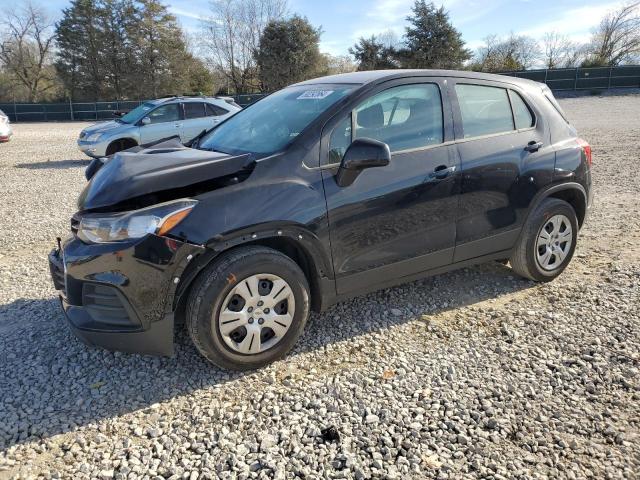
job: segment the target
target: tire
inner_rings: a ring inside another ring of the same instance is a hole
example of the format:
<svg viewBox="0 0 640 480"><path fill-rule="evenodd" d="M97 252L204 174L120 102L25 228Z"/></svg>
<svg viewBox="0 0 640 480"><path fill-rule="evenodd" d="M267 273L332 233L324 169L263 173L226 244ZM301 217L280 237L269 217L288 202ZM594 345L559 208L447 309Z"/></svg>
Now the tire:
<svg viewBox="0 0 640 480"><path fill-rule="evenodd" d="M517 244L510 258L511 268L522 277L539 282L547 282L552 280L562 273L569 263L574 253L577 241L578 225L576 214L571 205L562 200L554 198L546 198L541 203L529 217L524 226ZM543 234L543 227L546 233ZM570 227L571 231L566 230Z"/></svg>
<svg viewBox="0 0 640 480"><path fill-rule="evenodd" d="M106 150L106 156L112 155L120 151L126 150L132 148L136 146L136 143L133 141L125 139L119 139L121 140L116 140L109 144Z"/></svg>
<svg viewBox="0 0 640 480"><path fill-rule="evenodd" d="M305 327L309 314L309 285L304 273L293 260L277 251L266 247L252 246L236 249L224 254L201 273L192 288L187 302L186 313L186 324L191 338L198 351L213 364L229 370L247 370L259 368L285 356L294 345ZM293 316L288 309L293 307Z"/></svg>

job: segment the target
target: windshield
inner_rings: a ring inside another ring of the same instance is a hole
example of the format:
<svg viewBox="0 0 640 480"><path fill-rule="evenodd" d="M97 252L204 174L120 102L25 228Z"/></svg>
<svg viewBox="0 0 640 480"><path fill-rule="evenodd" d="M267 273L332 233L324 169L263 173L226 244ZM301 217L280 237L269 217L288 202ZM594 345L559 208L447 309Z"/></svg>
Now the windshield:
<svg viewBox="0 0 640 480"><path fill-rule="evenodd" d="M206 135L199 144L198 148L232 154L249 153L264 155L279 151L297 136L314 120L331 106L354 89L355 85L305 85L286 88L265 98L236 114Z"/></svg>
<svg viewBox="0 0 640 480"><path fill-rule="evenodd" d="M118 120L124 123L130 124L137 121L154 107L154 105L150 103L145 103L140 105L126 114L119 118Z"/></svg>

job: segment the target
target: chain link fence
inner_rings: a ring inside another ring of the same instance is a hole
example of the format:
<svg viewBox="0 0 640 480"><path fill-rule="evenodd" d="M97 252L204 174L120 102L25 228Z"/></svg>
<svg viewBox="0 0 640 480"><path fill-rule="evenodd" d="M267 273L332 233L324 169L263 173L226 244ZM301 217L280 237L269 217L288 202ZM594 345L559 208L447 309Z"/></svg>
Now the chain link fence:
<svg viewBox="0 0 640 480"><path fill-rule="evenodd" d="M546 84L550 89L558 91L577 90L591 90L617 88L640 88L640 64L630 66L608 67L581 68L549 69L503 72L501 74L534 80Z"/></svg>
<svg viewBox="0 0 640 480"><path fill-rule="evenodd" d="M0 103L0 108L9 118L13 122L28 122L65 121L96 121L113 119L116 112L130 111L145 101L135 101L83 102L49 103ZM262 98L265 94L234 95L234 99L240 106L244 107Z"/></svg>
<svg viewBox="0 0 640 480"><path fill-rule="evenodd" d="M563 91L594 90L616 88L640 88L640 65L630 66L585 68L549 69L504 72L500 74L529 79L547 84L552 90ZM113 118L115 112L128 111L138 106L143 101L112 101L110 102L78 102L56 103L0 103L0 109L6 113L12 122L38 121L91 121L104 120ZM248 106L266 95L258 93L233 96L234 100L243 107Z"/></svg>

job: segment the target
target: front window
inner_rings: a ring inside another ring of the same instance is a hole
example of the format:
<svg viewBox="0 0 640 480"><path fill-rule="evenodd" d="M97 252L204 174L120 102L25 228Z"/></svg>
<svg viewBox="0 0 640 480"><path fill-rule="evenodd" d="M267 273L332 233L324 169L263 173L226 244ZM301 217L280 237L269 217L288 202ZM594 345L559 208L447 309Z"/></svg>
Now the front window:
<svg viewBox="0 0 640 480"><path fill-rule="evenodd" d="M443 132L443 116L442 103L439 88L436 84L428 83L424 84L415 84L393 87L373 96L355 108L351 114L338 123L330 136L328 164L339 163L353 139L365 137L382 141L388 145L392 153L400 151L421 148L442 143L444 139ZM352 133L352 123L356 128Z"/></svg>
<svg viewBox="0 0 640 480"><path fill-rule="evenodd" d="M146 116L149 111L155 107L152 103L143 103L118 119L120 122L130 124L134 123L141 119L142 117Z"/></svg>
<svg viewBox="0 0 640 480"><path fill-rule="evenodd" d="M353 90L355 86L315 84L290 87L279 91L267 97L239 112L206 135L201 142L199 148L233 154L248 153L267 155L281 150L326 110Z"/></svg>
<svg viewBox="0 0 640 480"><path fill-rule="evenodd" d="M162 123L175 121L179 121L180 119L179 105L174 103L175 104L169 104L159 107L148 114L152 124L158 123Z"/></svg>

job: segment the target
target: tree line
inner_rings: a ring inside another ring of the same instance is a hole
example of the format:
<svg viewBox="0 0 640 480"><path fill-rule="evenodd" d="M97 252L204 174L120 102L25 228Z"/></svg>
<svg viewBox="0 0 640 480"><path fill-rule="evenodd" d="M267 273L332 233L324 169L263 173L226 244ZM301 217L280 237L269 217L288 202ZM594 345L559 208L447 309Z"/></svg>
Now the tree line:
<svg viewBox="0 0 640 480"><path fill-rule="evenodd" d="M366 38L362 38L349 50L357 61L359 70L403 68L445 68L466 69L485 72L500 72L530 69L535 66L552 69L561 68L614 66L640 62L640 1L631 2L607 13L593 30L590 40L583 44L572 41L568 36L555 31L546 32L540 39L513 33L505 37L490 35L484 38L482 45L473 52L466 48L459 31L452 25L447 11L423 0L417 0L414 5L403 38L399 39L393 32L389 31Z"/></svg>
<svg viewBox="0 0 640 480"><path fill-rule="evenodd" d="M475 51L470 50L453 24L446 9L424 0L415 0L403 35L399 38L392 30L358 40L349 50L350 55L332 56L320 51L321 27L312 25L307 18L290 12L287 0L211 0L211 11L201 17L201 34L190 38L181 28L175 17L160 0L73 0L55 23L44 7L26 0L14 9L6 9L0 16L0 101L34 101L67 100L80 101L142 99L189 92L234 94L273 91L292 83L314 77L357 70L412 68L469 69L490 72L521 70L541 65L547 68L611 66L640 61L640 1L628 3L606 14L585 44L577 44L565 35L552 30L539 39L513 33L505 37L489 35Z"/></svg>

